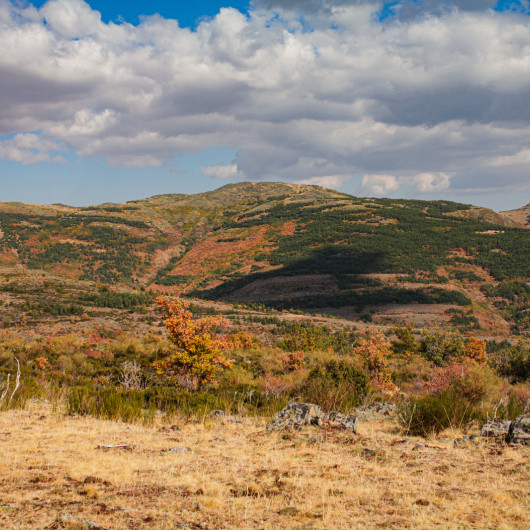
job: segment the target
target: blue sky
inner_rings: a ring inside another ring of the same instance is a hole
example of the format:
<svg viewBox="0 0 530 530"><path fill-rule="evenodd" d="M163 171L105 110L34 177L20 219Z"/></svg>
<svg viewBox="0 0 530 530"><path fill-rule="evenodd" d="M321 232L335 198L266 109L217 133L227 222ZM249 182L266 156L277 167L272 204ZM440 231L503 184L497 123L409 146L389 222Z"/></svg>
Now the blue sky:
<svg viewBox="0 0 530 530"><path fill-rule="evenodd" d="M503 210L518 207L530 201L530 107L527 102L530 91L530 21L528 0L265 0L226 2L59 0L40 1L0 0L0 200L81 205L130 200L161 193L195 193L242 180L282 181L323 185L357 195L458 200Z"/></svg>
<svg viewBox="0 0 530 530"><path fill-rule="evenodd" d="M179 25L194 28L200 19L216 17L222 7L232 7L245 12L249 9L249 1L236 1L200 0L196 1L172 0L161 1L157 0L148 1L144 0L115 1L111 2L104 0L90 0L86 2L95 10L100 11L103 22L118 22L122 19L132 24L138 24L141 16L147 16L158 14L165 18L178 19ZM46 0L37 0L30 2L37 7L41 7Z"/></svg>

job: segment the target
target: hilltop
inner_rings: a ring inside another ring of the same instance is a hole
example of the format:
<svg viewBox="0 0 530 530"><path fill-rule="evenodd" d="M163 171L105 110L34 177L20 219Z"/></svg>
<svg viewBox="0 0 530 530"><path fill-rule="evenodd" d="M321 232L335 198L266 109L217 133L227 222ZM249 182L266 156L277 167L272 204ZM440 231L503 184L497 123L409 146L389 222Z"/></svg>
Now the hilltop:
<svg viewBox="0 0 530 530"><path fill-rule="evenodd" d="M521 221L524 209L499 214L487 209L454 202L358 198L319 186L248 182L224 186L214 191L192 195L168 194L122 203L111 203L79 208L63 205L27 205L20 203L0 203L0 259L3 266L16 270L32 270L65 278L131 289L148 289L201 298L264 304L273 308L323 312L351 318L375 319L381 323L410 320L432 325L451 323L467 329L480 328L500 335L528 330L528 279L530 275L530 234Z"/></svg>

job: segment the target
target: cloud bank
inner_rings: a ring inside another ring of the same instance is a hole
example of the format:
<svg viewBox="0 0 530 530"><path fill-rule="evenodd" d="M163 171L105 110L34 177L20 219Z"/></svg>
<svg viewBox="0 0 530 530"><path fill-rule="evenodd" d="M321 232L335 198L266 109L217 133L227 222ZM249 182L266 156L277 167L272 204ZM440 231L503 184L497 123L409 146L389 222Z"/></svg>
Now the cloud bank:
<svg viewBox="0 0 530 530"><path fill-rule="evenodd" d="M396 19L379 20L383 2L364 0L256 0L248 16L226 7L214 19L202 22L195 31L179 27L178 22L156 16L144 18L139 25L103 23L99 14L81 0L51 0L39 10L0 0L0 136L0 157L21 162L61 161L57 146L69 148L82 157L101 157L118 166L158 166L185 152L200 152L213 146L229 147L238 153L230 165L203 168L204 173L214 178L326 183L342 183L353 177L362 178L362 190L382 194L409 187L419 193L441 193L449 189L471 191L528 190L528 140L530 133L530 17L521 14L529 2L519 2L514 12L496 12L494 1L423 2L421 13L416 2L393 3Z"/></svg>

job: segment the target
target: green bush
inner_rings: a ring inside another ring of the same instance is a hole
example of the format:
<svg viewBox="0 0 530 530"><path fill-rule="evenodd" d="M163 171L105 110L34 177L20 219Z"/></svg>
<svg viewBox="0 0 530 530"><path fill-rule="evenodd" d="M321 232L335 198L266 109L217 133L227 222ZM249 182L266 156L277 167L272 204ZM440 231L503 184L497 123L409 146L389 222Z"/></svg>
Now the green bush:
<svg viewBox="0 0 530 530"><path fill-rule="evenodd" d="M508 378L512 383L519 382L524 382L530 380L530 349L521 344L516 345L518 346L511 346L507 348L498 355L499 361L498 370L501 375Z"/></svg>
<svg viewBox="0 0 530 530"><path fill-rule="evenodd" d="M446 390L439 394L429 394L403 402L399 408L398 418L408 434L423 436L427 436L431 434L436 434L449 427L461 427L467 424L475 418L476 410L463 398L454 394L451 390Z"/></svg>
<svg viewBox="0 0 530 530"><path fill-rule="evenodd" d="M333 360L323 366L315 367L309 374L306 382L301 391L304 400L320 405L325 411L338 410L349 410L357 406L367 394L369 390L369 377L347 362Z"/></svg>
<svg viewBox="0 0 530 530"><path fill-rule="evenodd" d="M474 421L483 422L492 417L508 417L513 418L521 408L516 406L515 400L506 399L503 382L491 368L475 364L465 364L453 363L444 369L438 368L427 385L427 393L404 402L400 405L398 418L408 434L424 436L437 433L449 427L458 428L466 428Z"/></svg>

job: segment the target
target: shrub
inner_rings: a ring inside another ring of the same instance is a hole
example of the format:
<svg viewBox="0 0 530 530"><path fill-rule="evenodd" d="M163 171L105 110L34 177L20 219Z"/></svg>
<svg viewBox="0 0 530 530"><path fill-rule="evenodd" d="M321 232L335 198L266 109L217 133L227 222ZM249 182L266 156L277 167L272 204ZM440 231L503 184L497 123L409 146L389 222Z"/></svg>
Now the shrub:
<svg viewBox="0 0 530 530"><path fill-rule="evenodd" d="M329 411L334 410L344 410L353 408L358 405L367 394L369 390L369 380L366 374L358 370L349 363L342 361L331 361L323 366L314 368L309 374L306 382L302 389L301 393L304 400L318 404L325 410Z"/></svg>
<svg viewBox="0 0 530 530"><path fill-rule="evenodd" d="M510 380L512 383L519 382L524 382L530 380L530 349L520 342L518 345L509 347L496 353L494 364L495 364L499 373Z"/></svg>
<svg viewBox="0 0 530 530"><path fill-rule="evenodd" d="M444 368L438 368L426 386L426 393L421 396L412 398L402 403L399 412L399 420L409 434L425 436L439 432L448 427L466 428L472 421L483 421L492 416L505 396L503 382L491 369L474 363L460 363L454 362ZM509 415L515 412L515 407L505 409L503 415Z"/></svg>
<svg viewBox="0 0 530 530"><path fill-rule="evenodd" d="M420 353L429 361L438 366L446 364L455 358L463 356L464 351L464 343L462 337L456 334L452 334L446 335L442 330L438 329L431 331L424 329L421 334L420 347Z"/></svg>
<svg viewBox="0 0 530 530"><path fill-rule="evenodd" d="M419 397L413 398L403 403L399 408L398 416L401 423L405 428L406 432L413 435L426 436L437 433L451 426L459 426L468 422L473 418L473 410L462 400L455 397L451 391L446 390L438 394L429 394Z"/></svg>
<svg viewBox="0 0 530 530"><path fill-rule="evenodd" d="M420 348L420 344L414 335L415 323L413 322L408 322L403 326L399 324L393 327L393 331L396 336L396 340L392 342L392 349L394 353L409 356L416 354Z"/></svg>

